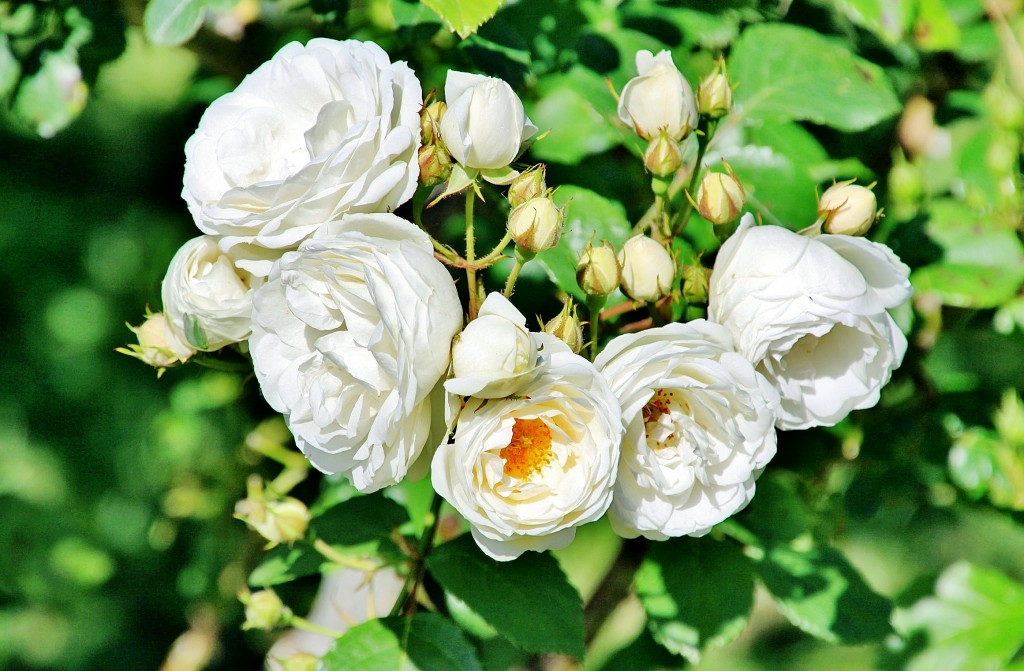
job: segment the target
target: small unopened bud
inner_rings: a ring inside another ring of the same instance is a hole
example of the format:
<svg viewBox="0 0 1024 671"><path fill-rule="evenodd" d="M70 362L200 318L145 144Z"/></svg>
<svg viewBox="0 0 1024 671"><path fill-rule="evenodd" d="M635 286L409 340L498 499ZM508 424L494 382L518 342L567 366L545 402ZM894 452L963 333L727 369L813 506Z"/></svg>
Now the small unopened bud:
<svg viewBox="0 0 1024 671"><path fill-rule="evenodd" d="M138 336L139 344L130 344L125 348L118 348L118 352L131 356L159 369L161 374L165 368L188 360L197 350L191 346L183 334L177 331L163 313L147 314L147 320L141 325L134 327L129 325L129 329Z"/></svg>
<svg viewBox="0 0 1024 671"><path fill-rule="evenodd" d="M304 538L310 521L310 513L303 501L290 497L268 501L264 499L262 489L250 489L248 497L238 502L235 508L235 517L244 521L272 544L286 543L291 544Z"/></svg>
<svg viewBox="0 0 1024 671"><path fill-rule="evenodd" d="M644 156L644 165L649 172L657 177L666 177L675 173L682 164L682 151L678 143L669 136L663 129L649 144Z"/></svg>
<svg viewBox="0 0 1024 671"><path fill-rule="evenodd" d="M290 611L283 603L279 596L271 589L266 589L251 593L244 591L238 596L245 607L245 621L242 628L246 630L253 629L269 631L281 624L290 615Z"/></svg>
<svg viewBox="0 0 1024 671"><path fill-rule="evenodd" d="M726 73L724 61L720 61L713 72L708 75L698 86L697 97L699 113L714 119L722 117L732 109L733 101L733 91Z"/></svg>
<svg viewBox="0 0 1024 671"><path fill-rule="evenodd" d="M440 101L434 101L423 108L420 113L421 121L420 125L422 138L422 144L435 144L439 136L439 127L441 119L447 108L446 102Z"/></svg>
<svg viewBox="0 0 1024 671"><path fill-rule="evenodd" d="M643 235L636 235L626 242L618 256L622 269L620 285L625 294L637 301L653 302L670 292L675 282L676 265L668 251L660 244L651 238Z"/></svg>
<svg viewBox="0 0 1024 671"><path fill-rule="evenodd" d="M563 213L549 197L534 197L511 211L507 226L517 247L532 254L553 248L560 239L563 220Z"/></svg>
<svg viewBox="0 0 1024 671"><path fill-rule="evenodd" d="M822 221L826 233L833 234L856 236L865 234L877 219L876 198L870 188L857 185L851 182L836 183L821 195L818 205L818 214Z"/></svg>
<svg viewBox="0 0 1024 671"><path fill-rule="evenodd" d="M604 242L601 246L595 247L589 243L581 255L577 267L576 277L579 287L589 296L605 297L617 288L621 279L621 268L614 247L609 242Z"/></svg>
<svg viewBox="0 0 1024 671"><path fill-rule="evenodd" d="M702 180L698 189L696 206L702 217L718 227L730 224L737 218L745 203L745 191L737 178L730 170L730 174L709 172Z"/></svg>
<svg viewBox="0 0 1024 671"><path fill-rule="evenodd" d="M544 332L557 337L570 347L573 352L578 354L584 345L582 324L578 317L576 307L571 298L565 302L559 314L544 325Z"/></svg>
<svg viewBox="0 0 1024 671"><path fill-rule="evenodd" d="M545 175L546 171L544 164L537 164L517 176L511 183L508 190L507 197L512 207L516 208L530 200L545 195L546 191Z"/></svg>
<svg viewBox="0 0 1024 671"><path fill-rule="evenodd" d="M708 292L711 270L698 264L696 265L688 265L683 268L683 279L682 294L687 303L694 304L706 304L708 300Z"/></svg>
<svg viewBox="0 0 1024 671"><path fill-rule="evenodd" d="M308 653L300 652L292 655L285 659L279 660L281 665L282 671L315 671L320 658L315 655Z"/></svg>
<svg viewBox="0 0 1024 671"><path fill-rule="evenodd" d="M419 181L425 186L434 186L447 180L451 173L452 167L452 160L444 146L439 143L423 144L418 151L418 162L420 170Z"/></svg>

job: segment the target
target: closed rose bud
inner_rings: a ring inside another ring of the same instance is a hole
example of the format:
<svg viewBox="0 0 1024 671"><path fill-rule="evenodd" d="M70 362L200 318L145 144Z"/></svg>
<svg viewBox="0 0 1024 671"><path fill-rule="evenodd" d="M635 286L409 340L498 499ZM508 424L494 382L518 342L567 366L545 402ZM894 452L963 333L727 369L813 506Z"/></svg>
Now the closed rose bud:
<svg viewBox="0 0 1024 671"><path fill-rule="evenodd" d="M856 236L865 234L877 219L875 194L868 188L847 182L841 182L833 185L821 195L818 205L818 215L823 219L825 233Z"/></svg>
<svg viewBox="0 0 1024 671"><path fill-rule="evenodd" d="M439 129L440 121L447 108L446 102L441 101L434 101L422 109L420 113L421 126L422 144L434 144L439 136Z"/></svg>
<svg viewBox="0 0 1024 671"><path fill-rule="evenodd" d="M546 170L544 164L537 164L517 176L510 184L507 198L514 209L531 199L543 196L546 192L546 185L545 178Z"/></svg>
<svg viewBox="0 0 1024 671"><path fill-rule="evenodd" d="M430 187L441 183L447 180L451 173L452 165L451 157L442 144L423 144L418 151L418 162L420 170L419 180L422 185Z"/></svg>
<svg viewBox="0 0 1024 671"><path fill-rule="evenodd" d="M250 491L249 497L238 502L235 508L235 516L244 521L272 544L286 543L291 544L304 538L310 521L310 513L304 503L291 497L270 501L263 500L262 490Z"/></svg>
<svg viewBox="0 0 1024 671"><path fill-rule="evenodd" d="M145 363L158 368L161 374L166 367L188 360L196 351L187 341L184 335L176 331L163 313L155 313L147 316L147 320L138 327L128 326L138 337L139 344L130 344L125 348L118 348L118 351L138 359Z"/></svg>
<svg viewBox="0 0 1024 671"><path fill-rule="evenodd" d="M572 351L578 354L584 345L582 324L578 317L576 307L571 298L566 301L560 313L544 325L544 332L556 337L569 346Z"/></svg>
<svg viewBox="0 0 1024 671"><path fill-rule="evenodd" d="M620 285L624 293L635 300L647 302L652 302L669 293L675 281L676 265L668 251L660 244L651 238L643 235L636 235L625 243L618 257L622 268Z"/></svg>
<svg viewBox="0 0 1024 671"><path fill-rule="evenodd" d="M273 629L282 623L290 615L290 611L283 603L278 595L271 588L253 593L243 592L239 598L245 606L245 621L242 628L246 630L254 629L268 631Z"/></svg>
<svg viewBox="0 0 1024 671"><path fill-rule="evenodd" d="M699 84L697 94L698 109L700 113L714 119L722 117L732 109L733 99L733 91L724 69L724 64L721 64Z"/></svg>
<svg viewBox="0 0 1024 671"><path fill-rule="evenodd" d="M692 88L673 63L670 52L661 50L656 56L649 51L641 50L636 53L637 76L628 81L622 91L618 106L618 117L642 138L651 140L663 129L672 139L681 140L696 126L697 116L696 100Z"/></svg>
<svg viewBox="0 0 1024 671"><path fill-rule="evenodd" d="M644 165L649 172L658 177L666 177L675 173L682 164L682 152L680 146L663 130L649 143L644 156Z"/></svg>
<svg viewBox="0 0 1024 671"><path fill-rule="evenodd" d="M553 248L559 242L563 220L562 212L549 197L537 197L531 199L511 211L507 226L517 247L532 254Z"/></svg>
<svg viewBox="0 0 1024 671"><path fill-rule="evenodd" d="M684 299L689 303L694 304L706 304L708 300L708 290L711 270L698 264L685 266L682 273L683 278L682 293Z"/></svg>
<svg viewBox="0 0 1024 671"><path fill-rule="evenodd" d="M737 178L733 174L717 173L708 173L702 180L698 190L696 206L702 217L718 227L730 224L737 218L745 203L745 191Z"/></svg>
<svg viewBox="0 0 1024 671"><path fill-rule="evenodd" d="M621 279L621 267L613 246L605 241L601 246L595 247L589 243L581 255L578 263L576 276L579 287L588 295L593 296L606 296L617 288Z"/></svg>

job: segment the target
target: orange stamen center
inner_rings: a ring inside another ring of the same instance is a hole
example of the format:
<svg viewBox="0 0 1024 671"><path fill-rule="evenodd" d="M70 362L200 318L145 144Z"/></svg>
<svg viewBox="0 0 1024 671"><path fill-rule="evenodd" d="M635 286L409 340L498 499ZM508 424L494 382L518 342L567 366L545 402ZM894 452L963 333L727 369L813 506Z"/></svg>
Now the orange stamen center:
<svg viewBox="0 0 1024 671"><path fill-rule="evenodd" d="M655 449L662 449L675 444L676 436L674 432L664 435L664 431L658 428L659 422L663 415L671 413L673 404L676 400L672 392L664 389L657 389L652 399L643 407L642 414L645 425L645 432L650 446Z"/></svg>
<svg viewBox="0 0 1024 671"><path fill-rule="evenodd" d="M537 472L551 460L551 431L544 421L540 419L514 419L512 438L510 444L499 451L499 456L506 461L503 470L506 475L519 479L524 479Z"/></svg>

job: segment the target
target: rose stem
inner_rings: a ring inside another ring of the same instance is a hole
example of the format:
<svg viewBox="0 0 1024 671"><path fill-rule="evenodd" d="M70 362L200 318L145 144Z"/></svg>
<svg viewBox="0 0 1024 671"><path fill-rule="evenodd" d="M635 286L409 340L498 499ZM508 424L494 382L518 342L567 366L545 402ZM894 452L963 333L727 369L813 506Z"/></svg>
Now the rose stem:
<svg viewBox="0 0 1024 671"><path fill-rule="evenodd" d="M615 560L590 599L584 608L585 628L585 643L589 645L607 619L619 604L628 594L634 575L642 563L649 541L642 537L623 541Z"/></svg>
<svg viewBox="0 0 1024 671"><path fill-rule="evenodd" d="M696 160L687 190L689 194L693 197L702 176L701 164L704 156L714 134L717 120L710 120L702 119L698 124L697 138L698 142L698 148ZM694 210L693 205L689 198L684 198L682 209L678 214L676 220L671 228L674 234L679 234L685 229Z"/></svg>
<svg viewBox="0 0 1024 671"><path fill-rule="evenodd" d="M587 305L589 313L590 358L592 362L597 357L599 326L601 315L601 310L606 300L606 296L587 296Z"/></svg>
<svg viewBox="0 0 1024 671"><path fill-rule="evenodd" d="M468 308L470 321L476 317L479 306L479 295L477 287L477 280L475 262L474 208L475 191L472 187L466 190L465 220L466 226L466 253L465 257L467 264L466 268L468 296L469 302Z"/></svg>
<svg viewBox="0 0 1024 671"><path fill-rule="evenodd" d="M439 494L435 493L432 502L430 512L427 519L427 524L421 536L417 556L413 557L414 563L406 579L402 589L391 610L390 615L411 614L415 611L416 601L416 593L425 573L425 561L432 549L440 517L440 509L444 499Z"/></svg>
<svg viewBox="0 0 1024 671"><path fill-rule="evenodd" d="M523 261L516 257L515 263L508 277L502 294L507 298L510 298L512 294L520 272L524 265Z"/></svg>

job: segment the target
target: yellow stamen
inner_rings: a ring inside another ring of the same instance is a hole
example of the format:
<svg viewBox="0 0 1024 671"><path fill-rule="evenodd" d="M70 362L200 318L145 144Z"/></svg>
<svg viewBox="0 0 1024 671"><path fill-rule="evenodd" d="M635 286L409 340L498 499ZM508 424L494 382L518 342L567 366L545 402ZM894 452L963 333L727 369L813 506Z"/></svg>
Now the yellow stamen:
<svg viewBox="0 0 1024 671"><path fill-rule="evenodd" d="M506 461L503 470L505 474L520 479L524 479L537 472L551 460L551 431L544 421L540 419L515 419L512 438L510 444L499 451L499 456Z"/></svg>

